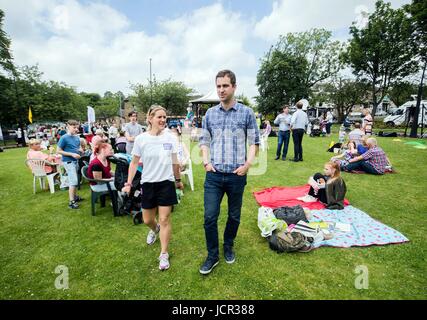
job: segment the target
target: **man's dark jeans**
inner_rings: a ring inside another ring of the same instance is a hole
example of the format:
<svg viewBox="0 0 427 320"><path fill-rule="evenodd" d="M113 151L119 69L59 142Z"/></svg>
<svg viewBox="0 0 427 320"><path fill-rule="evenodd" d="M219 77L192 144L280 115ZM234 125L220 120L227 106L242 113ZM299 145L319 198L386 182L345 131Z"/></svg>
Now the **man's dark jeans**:
<svg viewBox="0 0 427 320"><path fill-rule="evenodd" d="M285 131L279 130L278 135L278 145L277 147L276 156L279 158L281 154L282 145L283 145L283 149L282 158L285 159L287 155L289 142L290 138L290 131Z"/></svg>
<svg viewBox="0 0 427 320"><path fill-rule="evenodd" d="M223 196L227 193L228 203L228 218L224 234L224 245L231 247L234 245L234 240L236 236L240 222L241 211L243 194L247 179L246 175L240 176L230 173L207 172L204 187L204 225L208 254L209 258L215 259L219 257L218 227L217 223L220 211L220 207Z"/></svg>
<svg viewBox="0 0 427 320"><path fill-rule="evenodd" d="M372 165L365 161L365 160L361 160L356 162L350 163L342 168L344 169L342 170L350 172L354 170L363 171L370 174L381 175L381 173L377 172Z"/></svg>
<svg viewBox="0 0 427 320"><path fill-rule="evenodd" d="M293 140L294 146L294 159L298 160L302 160L303 158L303 153L302 142L305 131L304 129L294 129L292 133Z"/></svg>

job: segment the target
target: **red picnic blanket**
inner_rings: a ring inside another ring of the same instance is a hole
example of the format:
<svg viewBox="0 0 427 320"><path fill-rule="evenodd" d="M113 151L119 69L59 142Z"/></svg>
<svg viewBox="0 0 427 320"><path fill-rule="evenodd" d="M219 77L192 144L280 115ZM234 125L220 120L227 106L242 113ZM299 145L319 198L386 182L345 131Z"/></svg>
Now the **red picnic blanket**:
<svg viewBox="0 0 427 320"><path fill-rule="evenodd" d="M319 201L313 202L304 202L296 198L306 196L310 188L310 184L305 184L307 185L292 187L276 187L268 188L258 192L253 193L256 200L260 205L265 207L276 208L284 206L291 206L300 205L311 210L315 210L324 209L325 205ZM345 198L344 203L345 206L349 205L349 201Z"/></svg>

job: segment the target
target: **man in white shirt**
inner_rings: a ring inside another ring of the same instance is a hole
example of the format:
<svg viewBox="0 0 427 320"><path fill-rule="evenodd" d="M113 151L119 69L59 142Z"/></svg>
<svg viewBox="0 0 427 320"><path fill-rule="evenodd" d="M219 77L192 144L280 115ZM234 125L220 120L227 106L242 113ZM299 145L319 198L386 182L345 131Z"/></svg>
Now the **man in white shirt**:
<svg viewBox="0 0 427 320"><path fill-rule="evenodd" d="M275 160L279 160L282 152L282 160L284 161L286 158L290 137L290 125L292 116L289 113L289 106L284 104L283 108L283 112L277 116L274 122L275 125L279 125L278 139L278 143ZM283 146L283 153L282 150L282 144Z"/></svg>
<svg viewBox="0 0 427 320"><path fill-rule="evenodd" d="M297 110L292 116L290 127L291 127L294 146L294 158L289 160L296 162L303 161L303 154L302 143L303 137L309 123L308 118L306 113L302 110L303 104L301 101L296 104Z"/></svg>

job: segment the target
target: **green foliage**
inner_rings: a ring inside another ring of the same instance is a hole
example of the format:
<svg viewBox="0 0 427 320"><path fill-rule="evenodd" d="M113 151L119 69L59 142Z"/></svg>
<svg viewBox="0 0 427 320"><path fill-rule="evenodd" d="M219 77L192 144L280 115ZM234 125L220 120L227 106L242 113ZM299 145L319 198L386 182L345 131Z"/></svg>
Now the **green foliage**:
<svg viewBox="0 0 427 320"><path fill-rule="evenodd" d="M153 80L151 88L150 85L136 84L131 85L132 90L134 91L134 95L130 97L130 101L133 103L145 113L147 112L151 104L158 104L166 108L166 109L170 115L185 115L188 106L189 96L193 93L193 89L186 87L184 83L169 79L159 82Z"/></svg>
<svg viewBox="0 0 427 320"><path fill-rule="evenodd" d="M398 106L399 106L408 101L412 99L411 96L412 95L416 94L418 90L418 85L408 81L404 81L397 83L393 86L389 92L389 95L392 101ZM423 97L427 97L427 87L424 87L423 92Z"/></svg>
<svg viewBox="0 0 427 320"><path fill-rule="evenodd" d="M341 54L343 49L342 44L338 41L331 41L331 32L323 29L313 29L309 31L298 33L290 33L285 36L281 36L277 44L273 46L263 59L257 75L257 84L260 95L257 99L259 111L264 113L275 112L279 111L284 103L292 103L302 98L308 98L311 92L311 88L318 83L325 80L334 75L342 68Z"/></svg>
<svg viewBox="0 0 427 320"><path fill-rule="evenodd" d="M3 70L12 72L14 69L13 63L12 61L12 57L10 53L10 46L11 42L6 33L4 32L3 27L4 12L0 9L0 66Z"/></svg>
<svg viewBox="0 0 427 320"><path fill-rule="evenodd" d="M315 101L322 102L327 102L335 104L338 116L338 121L341 122L344 120L344 116L350 112L353 106L361 104L366 104L368 101L367 97L368 87L366 83L360 81L340 78L336 77L329 82L318 86L318 89L311 100L313 105Z"/></svg>
<svg viewBox="0 0 427 320"><path fill-rule="evenodd" d="M0 112L0 123L7 125L11 125L19 123L28 123L28 107L31 106L34 122L52 121L65 121L69 119L75 119L81 121L86 121L87 117L87 105L94 107L97 119L104 119L118 116L120 102L124 97L123 92L112 93L102 97L97 93L76 92L75 88L69 86L62 82L50 81L42 81L43 74L37 66L25 66L16 70L16 89L12 80L5 77L0 76L0 108L9 112Z"/></svg>
<svg viewBox="0 0 427 320"><path fill-rule="evenodd" d="M260 68L257 75L257 83L259 94L256 98L258 107L258 111L264 114L279 112L283 104L293 101L308 95L306 89L302 84L304 71L306 68L307 60L288 55L273 48L264 59L261 64Z"/></svg>
<svg viewBox="0 0 427 320"><path fill-rule="evenodd" d="M403 9L392 9L390 3L385 3L381 0L376 2L376 11L369 16L369 21L366 27L359 29L354 23L350 28L351 38L346 56L346 60L353 69L353 73L359 77L368 81L371 86L371 92L373 103L373 110L372 114L375 114L378 105L387 93L390 86L416 71L417 65L415 58L418 52L414 49L414 45L412 37L413 28L410 20L405 13Z"/></svg>
<svg viewBox="0 0 427 320"><path fill-rule="evenodd" d="M427 0L413 0L411 4L404 6L405 10L411 15L411 20L413 27L413 39L415 48L418 52L422 60L427 61Z"/></svg>
<svg viewBox="0 0 427 320"><path fill-rule="evenodd" d="M246 97L243 93L241 94L236 96L236 99L240 100L245 105L249 107L253 108L253 104L252 103L249 99L250 98Z"/></svg>

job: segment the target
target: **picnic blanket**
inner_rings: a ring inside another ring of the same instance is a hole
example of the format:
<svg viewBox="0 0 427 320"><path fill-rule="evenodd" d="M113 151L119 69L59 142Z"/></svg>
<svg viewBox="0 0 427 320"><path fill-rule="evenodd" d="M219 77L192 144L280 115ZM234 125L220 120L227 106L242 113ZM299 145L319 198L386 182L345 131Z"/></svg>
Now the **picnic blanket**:
<svg viewBox="0 0 427 320"><path fill-rule="evenodd" d="M343 171L343 172L355 174L368 174L364 171L358 170L353 170L351 171ZM397 171L393 169L386 169L384 173L385 174L392 174L397 173Z"/></svg>
<svg viewBox="0 0 427 320"><path fill-rule="evenodd" d="M345 248L349 247L394 244L402 243L410 241L404 235L390 227L389 227L374 219L364 212L350 205L341 210L331 210L327 209L311 211L312 215L310 222L314 222L323 221L345 223L351 225L350 232L339 231L334 233L334 237L332 239L314 243L314 247L317 248L322 246L341 247Z"/></svg>
<svg viewBox="0 0 427 320"><path fill-rule="evenodd" d="M305 184L307 185L292 187L276 187L268 188L258 192L253 193L256 200L259 204L261 206L273 208L276 208L284 206L291 206L300 205L311 210L318 209L324 209L325 205L319 201L307 203L297 199L298 197L302 197L307 194L310 188L310 184ZM349 202L346 198L344 201L344 206L349 205Z"/></svg>

